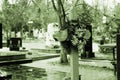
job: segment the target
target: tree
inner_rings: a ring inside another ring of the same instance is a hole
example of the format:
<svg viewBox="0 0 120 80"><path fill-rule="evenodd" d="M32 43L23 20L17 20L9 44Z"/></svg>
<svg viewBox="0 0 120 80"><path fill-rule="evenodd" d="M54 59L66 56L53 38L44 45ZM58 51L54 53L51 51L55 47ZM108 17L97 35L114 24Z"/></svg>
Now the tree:
<svg viewBox="0 0 120 80"><path fill-rule="evenodd" d="M32 5L31 4L32 8L34 8L34 13L33 11L34 15L31 14L31 18L29 19L31 19L36 23L34 24L33 22L34 25L37 24L39 26L35 28L43 28L47 29L47 25L50 23L58 21L56 13L55 13L53 8L52 7L51 1L49 0L32 0L33 4ZM31 9L31 13L33 10L33 9Z"/></svg>
<svg viewBox="0 0 120 80"><path fill-rule="evenodd" d="M63 4L61 0L58 0L56 1L57 5L57 7L54 0L52 0L53 7L58 16L59 20L60 29L62 30L65 29L65 21L66 23L65 19L66 21L66 16ZM67 55L69 53L69 49L68 51L69 48L65 47L69 45L66 45L69 43L65 42L61 42L62 51L61 54L61 63L65 63L68 62Z"/></svg>
<svg viewBox="0 0 120 80"><path fill-rule="evenodd" d="M26 25L27 21L28 21L28 17L26 13L27 10L29 5L28 0L15 0L17 1L13 4L11 4L7 1L9 0L4 0L3 2L2 9L3 7L4 20L3 24L7 24L7 26L5 27L9 28L9 31L6 32L9 32L14 31L15 32L15 36L16 38L16 33L19 31L21 31L21 35L23 31L23 26Z"/></svg>
<svg viewBox="0 0 120 80"><path fill-rule="evenodd" d="M78 50L79 45L85 45L81 43L85 43L87 39L88 40L90 37L90 33L87 29L87 27L85 30L86 24L84 23L90 24L90 22L88 17L89 16L85 14L85 15L83 14L80 16L82 19L80 20L84 19L83 20L85 19L85 21L81 22L82 25L80 27L80 23L79 18L78 14L76 14L78 8L76 8L76 3L80 0L74 0L70 11L70 17L69 19L67 18L65 10L63 5L64 1L60 0L57 0L56 3L57 3L56 5L54 0L52 0L53 5L54 9L56 12L58 16L59 20L60 27L60 31L55 34L54 37L57 40L61 42L62 51L61 58L61 62L65 62L63 63L67 62L67 54L70 54L70 58L71 70L71 80L78 80L79 78L79 69L78 65L79 67L78 59L79 61L78 56ZM82 17L81 16L85 16L83 17ZM56 6L57 4L57 8Z"/></svg>
<svg viewBox="0 0 120 80"><path fill-rule="evenodd" d="M83 1L82 5L79 1L80 0L76 0L74 1L70 0L73 1L69 4L68 3L67 1L57 0L55 3L55 0L52 0L53 5L54 9L55 10L57 14L59 19L60 29L63 30L67 28L68 30L69 38L68 36L68 41L61 42L61 45L63 49L62 52L63 50L61 61L66 62L67 62L67 57L66 55L70 53L70 49L74 48L72 46L72 45L74 46L79 44L80 40L76 38L81 37L79 36L80 32L79 34L80 31L78 31L78 32L77 34L77 29L79 30L79 28L84 29L83 27L85 26L85 27L90 24L91 24L93 20L92 16L91 7L87 5L84 1ZM71 26L71 22L71 20L74 25L74 21L77 26ZM69 7L64 6L64 4L66 5L70 5L72 7L67 8ZM78 36L75 35L78 34ZM67 47L70 46L72 47ZM83 31L84 33L84 30Z"/></svg>
<svg viewBox="0 0 120 80"><path fill-rule="evenodd" d="M107 42L109 42L112 43L115 42L115 39L116 39L116 33L119 33L120 32L120 28L119 28L120 22L119 21L120 21L119 16L120 16L119 13L120 13L119 9L120 9L120 4L118 3L118 5L115 6L115 8L110 12L108 10L110 10L105 7L105 8L104 10L103 13L101 13L102 15L102 17L105 16L107 19L106 19L106 23L102 23L101 26L103 26L103 27L101 27L102 31L101 31L101 34L99 35L104 36L105 38L109 38L109 40ZM104 35L103 33L105 33ZM104 13L104 12L106 12ZM107 10L107 11L106 11ZM102 19L101 20L102 20Z"/></svg>

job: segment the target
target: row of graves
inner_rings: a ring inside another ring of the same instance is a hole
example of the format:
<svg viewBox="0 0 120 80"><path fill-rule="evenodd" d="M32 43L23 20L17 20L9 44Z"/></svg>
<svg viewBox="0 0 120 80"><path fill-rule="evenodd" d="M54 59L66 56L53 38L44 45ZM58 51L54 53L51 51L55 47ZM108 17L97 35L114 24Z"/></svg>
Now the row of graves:
<svg viewBox="0 0 120 80"><path fill-rule="evenodd" d="M5 46L9 48L9 50L3 50L3 46L4 46L2 39L2 25L0 22L0 49L1 47L0 54L0 65L1 67L4 66L17 65L25 63L29 63L32 62L32 59L26 57L26 50L22 49L24 50L20 50L20 47L22 47L22 38L13 38L15 37L9 38L7 41L7 45ZM12 74L2 70L0 70L0 80L10 80L12 78Z"/></svg>
<svg viewBox="0 0 120 80"><path fill-rule="evenodd" d="M71 43L66 46L71 49L70 55L71 57L71 64L72 76L72 80L74 80L78 79L77 73L79 76L78 72L79 74L78 65L78 52L76 52L76 48L78 44L79 43L74 43L74 39L76 40L75 37L76 37L80 37L79 38L81 42L80 43L84 41L85 40L87 40L86 43L84 51L86 51L82 54L81 55L83 58L88 57L94 57L94 55L92 51L92 29L91 25L88 25L86 29L82 30L82 31L79 29L73 28L77 26L79 26L77 21L74 20L70 22L70 26L73 27L68 30L66 29L60 30L58 25L57 23L49 24L48 26L48 30L46 36L46 46L51 47L52 44L52 47L56 48L56 47L60 46L60 42L63 42L61 43L65 44L70 42ZM9 51L1 52L0 59L0 65L7 65L20 64L25 63L32 62L32 59L27 59L26 56L26 52L20 50L20 47L22 47L22 39L20 38L16 38L12 37L14 38L9 38L7 41L7 47L9 47ZM80 36L74 32L83 33ZM2 34L2 23L0 27L1 29L1 36ZM2 49L2 35L1 38L1 46L0 46ZM6 78L8 78L8 77L7 73L4 77L5 79ZM71 37L74 35L70 35L71 33L71 32L76 36L74 37ZM2 71L1 74L2 75ZM2 76L1 79L2 78L3 78Z"/></svg>
<svg viewBox="0 0 120 80"><path fill-rule="evenodd" d="M79 60L78 57L78 47L79 49L78 45L84 45L84 51L82 47L81 49L82 53L81 54L81 58L91 58L95 57L94 53L92 51L92 27L91 25L87 25L83 30L79 29L80 28L78 22L75 20L74 20L69 23L69 27L70 26L72 27L67 29L59 29L59 27L57 23L55 23L48 25L48 30L46 36L46 46L48 46L48 47L52 45L53 47L60 46L60 42L65 43L63 44L69 43L71 43L66 46L70 49L70 57L71 73L71 79L74 80L80 80L79 70L78 65L79 64L78 61ZM26 56L26 52L20 50L20 47L22 47L22 39L20 38L11 38L7 40L7 47L9 47L9 51L1 52L0 53L0 63L1 67L3 65L20 64L25 63L32 62L32 59L27 59ZM119 55L120 49L120 34L117 34L116 39L116 44L112 45L107 45L108 47L112 47L113 51L113 60L112 62L115 68L115 73L117 73L118 80L120 80L120 53ZM7 75L7 74L3 76L0 76L0 78L10 78L10 75ZM0 24L0 33L2 36L2 24ZM0 45L1 43L0 48L2 48L2 37L1 35ZM81 35L79 35L76 33L75 32L81 33ZM80 42L78 43L77 39L75 38L78 38ZM99 47L103 47L106 45L102 45ZM117 52L117 57L115 57L115 52L116 54ZM81 44L85 42L85 44ZM2 75L2 71L1 73L0 75ZM51 27L52 26L54 27ZM116 49L116 52L115 51Z"/></svg>

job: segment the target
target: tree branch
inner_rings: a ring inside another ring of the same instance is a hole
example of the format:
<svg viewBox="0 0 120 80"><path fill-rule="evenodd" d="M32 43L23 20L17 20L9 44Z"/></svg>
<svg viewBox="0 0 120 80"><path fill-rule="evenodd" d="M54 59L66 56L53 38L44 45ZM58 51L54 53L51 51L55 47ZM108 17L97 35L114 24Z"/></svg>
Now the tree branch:
<svg viewBox="0 0 120 80"><path fill-rule="evenodd" d="M82 4L78 4L79 0L75 0L72 4L72 6L73 4L72 9L77 6L80 5L84 5Z"/></svg>
<svg viewBox="0 0 120 80"><path fill-rule="evenodd" d="M32 1L33 0L29 0L28 3L28 7Z"/></svg>
<svg viewBox="0 0 120 80"><path fill-rule="evenodd" d="M76 1L74 6L76 6L78 4L79 0Z"/></svg>
<svg viewBox="0 0 120 80"><path fill-rule="evenodd" d="M65 22L66 15L65 12L63 4L61 0L60 1L61 7L63 15L64 21Z"/></svg>
<svg viewBox="0 0 120 80"><path fill-rule="evenodd" d="M58 12L57 8L56 8L54 0L51 0L53 5L54 10L57 12Z"/></svg>
<svg viewBox="0 0 120 80"><path fill-rule="evenodd" d="M31 0L34 4L40 8L41 7L37 4L38 3L33 0Z"/></svg>

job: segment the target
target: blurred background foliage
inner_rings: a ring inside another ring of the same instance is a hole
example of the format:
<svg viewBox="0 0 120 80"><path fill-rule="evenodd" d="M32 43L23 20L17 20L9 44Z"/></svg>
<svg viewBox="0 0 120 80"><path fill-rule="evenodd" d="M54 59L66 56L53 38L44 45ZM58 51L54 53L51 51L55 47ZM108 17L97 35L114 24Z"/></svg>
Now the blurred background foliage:
<svg viewBox="0 0 120 80"><path fill-rule="evenodd" d="M21 33L21 35L23 35L23 31L25 32L29 31L34 28L37 29L45 28L46 29L48 24L52 22L58 22L59 20L56 13L54 11L51 0L14 0L14 3L10 3L9 0L3 0L2 5L2 9L0 12L0 22L2 22L3 26L3 30L5 31L7 35L13 31L16 33L20 31ZM73 9L75 9L77 16L79 19L81 25L84 24L88 24L88 23L92 24L93 36L93 40L95 41L99 41L99 40L103 35L107 40L108 38L108 42L114 42L115 40L115 34L119 32L120 30L119 25L120 25L119 21L120 13L120 3L116 4L113 10L108 9L108 6L103 5L103 9L100 9L98 2L99 1L95 1L93 6L90 5L85 2L87 1L81 0L77 0L75 5L74 5L69 1L76 2L73 0L64 0L62 1L65 11L65 15L66 13L67 18L69 18L69 14L71 13L71 7L76 7ZM103 23L102 20L104 15L106 18L106 23ZM33 22L32 24L27 23L30 21L34 21ZM55 4L57 5L56 2Z"/></svg>

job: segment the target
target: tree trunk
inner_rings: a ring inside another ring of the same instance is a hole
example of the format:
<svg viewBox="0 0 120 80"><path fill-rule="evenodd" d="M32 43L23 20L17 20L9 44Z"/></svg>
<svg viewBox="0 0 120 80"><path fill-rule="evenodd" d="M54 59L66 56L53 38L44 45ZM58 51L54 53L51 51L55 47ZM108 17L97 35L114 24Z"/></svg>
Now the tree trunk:
<svg viewBox="0 0 120 80"><path fill-rule="evenodd" d="M68 54L72 53L71 52L71 46L70 41L63 41L65 42L61 42L61 50L62 48L61 57L61 63L67 63L68 62L67 55Z"/></svg>
<svg viewBox="0 0 120 80"><path fill-rule="evenodd" d="M81 80L79 76L79 63L78 50L76 47L71 47L70 61L71 69L71 80Z"/></svg>
<svg viewBox="0 0 120 80"><path fill-rule="evenodd" d="M59 24L61 29L64 29L65 19L65 13L63 5L62 0L57 0L57 8L54 1L55 0L52 0L53 7L57 14L59 19ZM69 48L65 47L68 45L66 43L68 42L61 42L61 51L62 49L61 56L61 63L67 63L68 61L67 57L68 51Z"/></svg>
<svg viewBox="0 0 120 80"><path fill-rule="evenodd" d="M9 38L9 33L7 29L6 32L7 37L6 35L7 39Z"/></svg>
<svg viewBox="0 0 120 80"><path fill-rule="evenodd" d="M15 30L14 35L16 39L17 36L17 32Z"/></svg>
<svg viewBox="0 0 120 80"><path fill-rule="evenodd" d="M60 59L61 63L67 63L68 61L67 57L68 51L66 47L65 46L68 46L64 44L63 46L63 43L61 43L61 56L60 54L61 58Z"/></svg>
<svg viewBox="0 0 120 80"><path fill-rule="evenodd" d="M23 24L20 32L21 34L21 38L23 38Z"/></svg>

